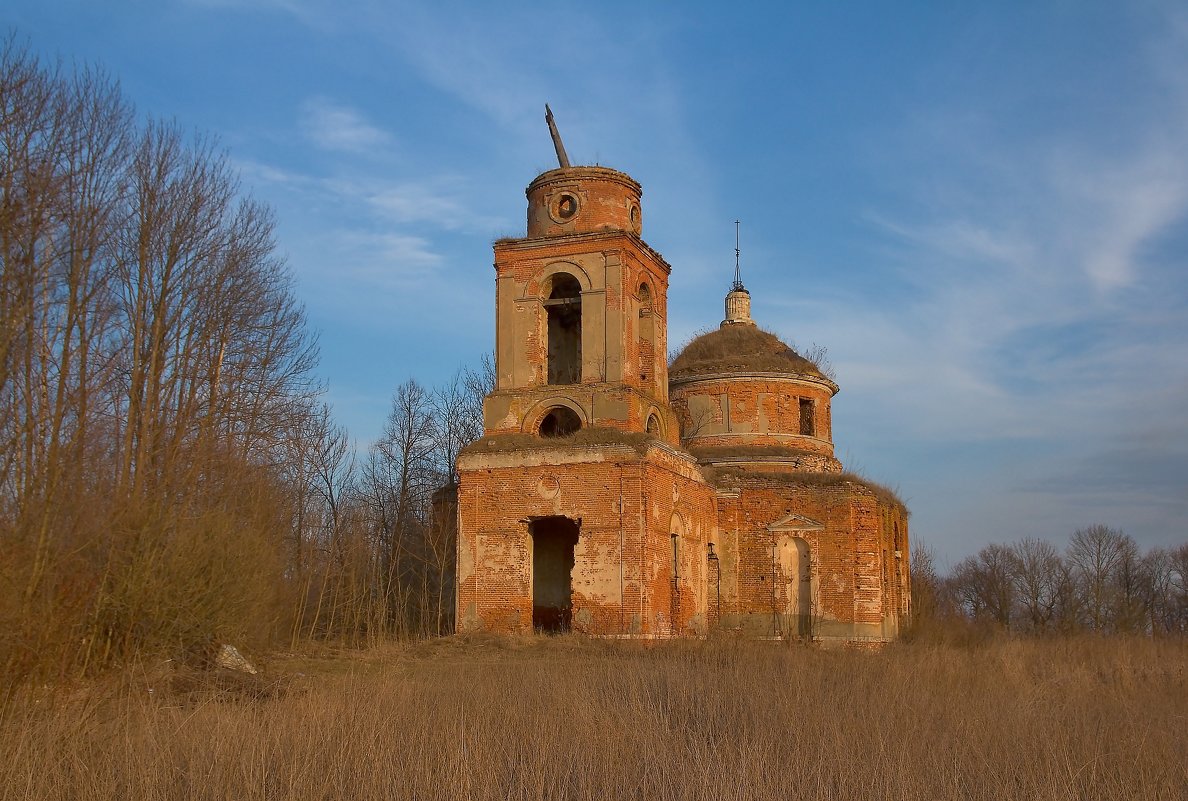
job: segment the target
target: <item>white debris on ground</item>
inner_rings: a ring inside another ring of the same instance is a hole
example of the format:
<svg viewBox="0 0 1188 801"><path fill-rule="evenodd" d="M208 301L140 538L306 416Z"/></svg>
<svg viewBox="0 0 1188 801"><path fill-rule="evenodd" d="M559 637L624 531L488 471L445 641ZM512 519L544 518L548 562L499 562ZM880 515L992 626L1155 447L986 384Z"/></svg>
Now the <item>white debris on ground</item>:
<svg viewBox="0 0 1188 801"><path fill-rule="evenodd" d="M256 675L258 671L233 645L227 644L223 644L216 655L215 662L218 667L247 673L252 675Z"/></svg>

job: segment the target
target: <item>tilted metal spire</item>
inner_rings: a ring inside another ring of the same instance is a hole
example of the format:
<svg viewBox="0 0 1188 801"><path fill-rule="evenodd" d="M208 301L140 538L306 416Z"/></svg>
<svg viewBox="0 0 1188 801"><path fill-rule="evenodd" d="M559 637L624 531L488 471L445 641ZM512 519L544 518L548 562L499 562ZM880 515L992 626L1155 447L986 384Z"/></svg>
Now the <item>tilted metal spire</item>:
<svg viewBox="0 0 1188 801"><path fill-rule="evenodd" d="M547 103L545 105L546 114L545 119L549 128L556 152L560 168L568 168L571 166L563 144L561 137L554 121L553 115Z"/></svg>

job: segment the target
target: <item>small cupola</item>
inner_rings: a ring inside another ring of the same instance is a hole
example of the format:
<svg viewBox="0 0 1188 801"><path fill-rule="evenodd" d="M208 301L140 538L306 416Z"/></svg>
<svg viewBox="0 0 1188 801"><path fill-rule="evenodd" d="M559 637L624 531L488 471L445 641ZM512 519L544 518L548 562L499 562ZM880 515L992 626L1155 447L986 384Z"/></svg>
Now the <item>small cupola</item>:
<svg viewBox="0 0 1188 801"><path fill-rule="evenodd" d="M725 296L725 318L721 324L722 328L737 325L743 325L756 326L750 315L750 294L746 289L741 281L739 238L739 229L740 221L736 220L736 246L735 250L736 258L734 277L730 292Z"/></svg>
<svg viewBox="0 0 1188 801"><path fill-rule="evenodd" d="M757 324L751 319L750 308L750 294L741 283L736 282L725 298L725 317L720 326L724 328L736 325L745 325L753 326Z"/></svg>

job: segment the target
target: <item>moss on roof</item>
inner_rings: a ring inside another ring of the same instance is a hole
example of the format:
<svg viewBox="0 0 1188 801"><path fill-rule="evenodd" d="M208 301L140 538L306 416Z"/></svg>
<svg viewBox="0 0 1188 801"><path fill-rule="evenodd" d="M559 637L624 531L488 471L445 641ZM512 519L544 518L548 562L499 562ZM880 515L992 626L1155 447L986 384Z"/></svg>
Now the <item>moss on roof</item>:
<svg viewBox="0 0 1188 801"><path fill-rule="evenodd" d="M717 459L744 458L750 458L758 460L778 458L794 458L809 457L830 458L826 455L815 451L782 445L732 445L728 446L688 446L687 450L703 463Z"/></svg>
<svg viewBox="0 0 1188 801"><path fill-rule="evenodd" d="M856 473L848 471L837 473L798 472L790 473L749 470L726 467L703 467L702 471L708 482L720 488L747 484L748 480L772 483L793 487L800 486L832 486L842 484L852 484L869 491L880 500L898 508L906 517L910 517L910 510L894 489Z"/></svg>
<svg viewBox="0 0 1188 801"><path fill-rule="evenodd" d="M756 326L744 325L729 325L701 334L685 345L670 365L670 378L677 379L695 376L739 371L752 372L793 373L825 378L823 372L816 364L802 356L772 333Z"/></svg>

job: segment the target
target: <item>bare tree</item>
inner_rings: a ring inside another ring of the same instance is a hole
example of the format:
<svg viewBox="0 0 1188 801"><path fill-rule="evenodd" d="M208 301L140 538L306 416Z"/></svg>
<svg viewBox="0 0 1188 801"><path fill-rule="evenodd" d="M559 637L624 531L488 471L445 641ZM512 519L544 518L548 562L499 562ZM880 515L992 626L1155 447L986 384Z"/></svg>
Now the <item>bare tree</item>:
<svg viewBox="0 0 1188 801"><path fill-rule="evenodd" d="M962 561L954 569L952 579L957 595L970 617L988 619L1005 629L1009 629L1014 616L1016 596L1015 579L1018 569L1017 558L1010 548L994 544L983 548L977 554Z"/></svg>
<svg viewBox="0 0 1188 801"><path fill-rule="evenodd" d="M1085 624L1096 631L1104 631L1111 625L1116 614L1119 574L1124 564L1132 560L1136 547L1132 539L1120 531L1099 524L1075 531L1070 540L1067 557L1072 568L1085 618Z"/></svg>
<svg viewBox="0 0 1188 801"><path fill-rule="evenodd" d="M1028 538L1010 547L1014 556L1016 597L1021 608L1022 618L1032 631L1042 631L1051 628L1059 610L1063 585L1067 579L1058 551L1050 542Z"/></svg>
<svg viewBox="0 0 1188 801"><path fill-rule="evenodd" d="M423 529L427 522L431 494L442 481L435 468L436 429L431 394L415 380L409 380L396 389L388 419L380 439L373 447L366 471L367 494L371 507L383 579L383 593L389 600L390 614L400 613L400 618L393 617L392 623L403 633L421 616L420 602L415 610L409 602L408 587L420 583L419 570L424 566Z"/></svg>
<svg viewBox="0 0 1188 801"><path fill-rule="evenodd" d="M265 207L239 197L239 187L223 155L207 142L187 140L173 125L137 125L116 84L97 71L46 68L9 39L0 58L0 573L20 598L0 597L1 628L0 662L21 671L34 659L65 665L102 663L143 647L163 647L228 629L267 626L265 610L282 579L275 525L286 501L277 466L293 416L306 413L318 388L308 378L317 354L283 266L273 255L272 217Z"/></svg>
<svg viewBox="0 0 1188 801"><path fill-rule="evenodd" d="M1168 581L1167 602L1167 630L1188 635L1188 542L1168 551L1170 565Z"/></svg>

